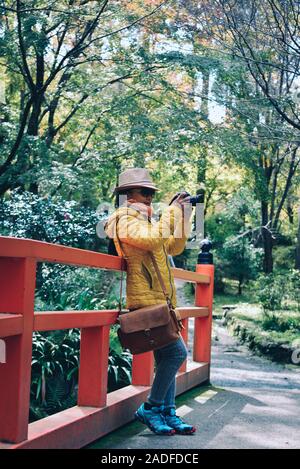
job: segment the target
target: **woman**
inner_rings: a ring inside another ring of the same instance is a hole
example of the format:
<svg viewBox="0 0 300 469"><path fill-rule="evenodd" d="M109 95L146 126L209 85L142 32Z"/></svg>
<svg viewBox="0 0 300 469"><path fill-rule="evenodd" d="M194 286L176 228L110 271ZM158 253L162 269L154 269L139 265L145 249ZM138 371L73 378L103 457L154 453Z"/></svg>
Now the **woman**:
<svg viewBox="0 0 300 469"><path fill-rule="evenodd" d="M143 168L131 168L120 174L119 183L115 190L118 208L108 221L105 229L108 236L113 239L118 255L126 257L127 265L126 308L133 309L165 302L165 297L155 271L149 252L153 253L166 286L168 295L173 306L176 307L176 293L174 281L169 262L168 255L178 255L183 251L190 228L190 219L191 211L187 205L187 199L184 193L178 195L163 212L158 222L151 221L152 211L151 205L153 196L158 189L153 183L147 170ZM156 370L154 381L147 401L138 408L134 417L148 426L154 433L167 435L178 434L193 434L196 428L185 423L176 414L175 398L176 390L176 374L180 367L187 357L187 350L183 339L179 339L166 346L154 351Z"/></svg>

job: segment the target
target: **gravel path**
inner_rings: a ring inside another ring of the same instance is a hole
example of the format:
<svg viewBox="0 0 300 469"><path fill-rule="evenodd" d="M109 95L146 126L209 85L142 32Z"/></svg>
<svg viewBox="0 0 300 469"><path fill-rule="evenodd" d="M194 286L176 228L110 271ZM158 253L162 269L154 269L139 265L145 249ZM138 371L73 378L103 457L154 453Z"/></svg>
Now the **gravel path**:
<svg viewBox="0 0 300 469"><path fill-rule="evenodd" d="M226 400L219 416L215 421L215 435L207 443L207 447L230 448L300 448L300 368L296 367L292 370L283 365L276 364L266 359L252 355L245 347L238 344L219 323L215 320L214 329L214 334L219 340L213 340L212 355L211 380L212 384L225 390Z"/></svg>

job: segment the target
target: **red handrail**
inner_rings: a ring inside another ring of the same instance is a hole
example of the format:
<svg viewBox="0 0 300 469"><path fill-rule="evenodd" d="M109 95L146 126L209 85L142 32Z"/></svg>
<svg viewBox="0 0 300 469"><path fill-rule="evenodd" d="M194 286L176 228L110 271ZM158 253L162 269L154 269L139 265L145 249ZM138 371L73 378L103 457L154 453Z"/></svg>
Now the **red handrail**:
<svg viewBox="0 0 300 469"><path fill-rule="evenodd" d="M132 375L132 385L107 395L107 380L110 326L116 322L117 310L91 311L62 311L34 312L34 300L37 262L47 262L114 270L124 270L125 266L120 258L106 254L32 240L0 236L0 337L5 346L6 363L0 363L0 442L0 448L74 448L83 446L101 436L131 420L135 408L146 397L153 378L153 353L147 353L133 357ZM59 413L28 425L31 376L32 338L33 331L61 329L75 327L81 328L81 341L78 392L78 406ZM182 366L177 379L178 394L209 379L211 327L213 292L213 265L197 265L196 273L173 268L174 277L196 283L196 306L207 307L210 314L206 315L203 307L201 317L195 318L193 362ZM187 309L185 308L185 331L182 338L187 341L188 326Z"/></svg>

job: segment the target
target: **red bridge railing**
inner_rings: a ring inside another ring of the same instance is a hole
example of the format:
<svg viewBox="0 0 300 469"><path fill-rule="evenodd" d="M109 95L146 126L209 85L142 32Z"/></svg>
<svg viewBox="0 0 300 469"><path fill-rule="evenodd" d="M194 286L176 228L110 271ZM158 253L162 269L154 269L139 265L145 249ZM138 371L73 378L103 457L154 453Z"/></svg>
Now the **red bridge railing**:
<svg viewBox="0 0 300 469"><path fill-rule="evenodd" d="M134 412L140 403L145 400L152 382L154 367L152 352L133 356L132 375L132 385L107 394L107 382L110 326L116 323L117 310L86 311L60 311L34 312L34 303L37 262L46 262L101 269L120 270L124 269L121 259L110 255L32 240L0 236L0 449L31 448L80 448L132 420ZM81 328L81 337L78 394L78 405L32 423L28 424L31 380L32 338L34 331L43 331L70 328ZM178 308L185 325L183 337L187 343L188 337L188 323L190 316L195 318L193 349L193 359L183 364L177 376L177 395L187 390L209 380L214 269L213 265L198 264L195 272L173 268L174 278L196 283L195 306Z"/></svg>

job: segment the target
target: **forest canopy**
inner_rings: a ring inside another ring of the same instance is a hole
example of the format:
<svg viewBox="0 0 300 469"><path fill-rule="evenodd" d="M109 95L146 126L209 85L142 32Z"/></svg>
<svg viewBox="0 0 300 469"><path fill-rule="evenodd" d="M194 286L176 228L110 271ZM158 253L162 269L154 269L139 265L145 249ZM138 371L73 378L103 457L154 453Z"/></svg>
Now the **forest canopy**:
<svg viewBox="0 0 300 469"><path fill-rule="evenodd" d="M161 187L159 200L169 200L176 191L185 189L192 193L200 189L205 193L206 234L221 248L232 236L237 244L244 238L252 249L263 249L262 271L269 273L274 269L274 247L282 242L291 246L294 266L300 266L299 238L299 109L300 97L298 23L300 4L292 0L234 1L153 0L51 1L0 1L0 148L0 191L3 213L10 212L9 204L21 196L67 203L72 201L94 213L101 202L113 202L113 192L120 170L134 166L146 166ZM16 235L17 229L6 219L2 233ZM227 223L228 230L219 238L219 223Z"/></svg>

